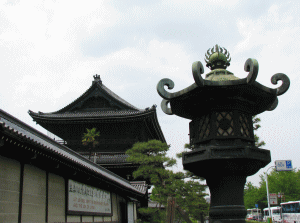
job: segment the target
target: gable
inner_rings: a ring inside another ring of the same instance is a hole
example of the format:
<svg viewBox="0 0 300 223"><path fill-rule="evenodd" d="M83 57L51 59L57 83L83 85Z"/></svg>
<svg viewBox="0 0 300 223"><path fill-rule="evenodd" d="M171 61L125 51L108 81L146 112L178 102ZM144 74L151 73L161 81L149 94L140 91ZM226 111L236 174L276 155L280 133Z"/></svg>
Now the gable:
<svg viewBox="0 0 300 223"><path fill-rule="evenodd" d="M83 111L100 110L118 110L122 108L120 107L110 103L109 100L108 100L101 96L93 96L89 98L82 103L81 106L76 107L71 110L72 111Z"/></svg>

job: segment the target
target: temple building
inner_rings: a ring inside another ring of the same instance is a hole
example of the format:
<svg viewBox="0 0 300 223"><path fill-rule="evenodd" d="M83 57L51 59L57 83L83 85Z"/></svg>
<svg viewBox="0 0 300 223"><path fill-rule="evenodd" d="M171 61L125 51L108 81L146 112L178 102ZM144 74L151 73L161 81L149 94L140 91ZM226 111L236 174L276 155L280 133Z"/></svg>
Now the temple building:
<svg viewBox="0 0 300 223"><path fill-rule="evenodd" d="M127 156L125 152L132 147L135 142L145 142L149 140L154 139L166 142L157 118L156 105L145 109L139 109L129 103L117 95L105 86L102 82L99 75L95 75L91 87L79 97L68 105L57 111L48 113L28 111L35 122L62 139L61 143L107 169L128 180L133 180L132 176L132 172L136 170L138 166L126 161ZM91 129L96 128L100 135L97 139L98 143L94 149L83 145L82 138L87 129Z"/></svg>
<svg viewBox="0 0 300 223"><path fill-rule="evenodd" d="M50 223L59 222L104 222L119 223L124 222L132 223L137 222L137 207L148 201L147 188L147 184L140 182L130 182L87 159L77 153L40 132L8 113L0 109L0 205L1 209L0 214L0 222L46 222Z"/></svg>

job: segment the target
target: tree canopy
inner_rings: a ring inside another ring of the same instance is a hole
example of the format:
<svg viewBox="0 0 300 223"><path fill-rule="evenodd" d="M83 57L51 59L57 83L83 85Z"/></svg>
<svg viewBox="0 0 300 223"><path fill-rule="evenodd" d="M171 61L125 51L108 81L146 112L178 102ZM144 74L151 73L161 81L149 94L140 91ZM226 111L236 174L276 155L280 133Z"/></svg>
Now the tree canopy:
<svg viewBox="0 0 300 223"><path fill-rule="evenodd" d="M270 193L284 193L284 198L279 199L277 203L284 202L300 200L300 170L286 171L279 171L279 172L274 169L268 175L268 184ZM266 208L268 206L267 197L266 183L265 174L260 175L260 181L258 187L254 186L251 182L247 182L245 186L244 195L244 202L246 208L254 208L255 204L258 204L260 209Z"/></svg>
<svg viewBox="0 0 300 223"><path fill-rule="evenodd" d="M85 129L87 130L86 134L85 132L82 138L82 142L84 146L92 146L88 148L89 150L89 159L90 159L92 151L92 148L96 148L95 147L99 142L95 138L100 136L100 132L96 132L96 128L91 128L93 129Z"/></svg>
<svg viewBox="0 0 300 223"><path fill-rule="evenodd" d="M169 149L168 145L157 140L151 140L147 142L139 142L133 145L134 146L125 153L129 155L126 161L139 164L138 170L133 173L134 178L142 178L149 181L151 185L154 185L151 196L151 200L158 202L161 207L167 205L167 197L176 197L176 202L180 207L180 208L186 211L190 217L199 220L202 213L208 213L208 205L203 197L208 195L204 193L206 186L199 183L199 181L191 178L187 179L187 175L182 172L174 172L167 168L174 166L177 161L173 158L167 157L167 152ZM142 213L148 213L150 216L153 212L158 210L147 210L144 209L138 210ZM164 221L161 218L165 217L165 214L162 214L160 219L156 222ZM155 222L152 218L152 222Z"/></svg>

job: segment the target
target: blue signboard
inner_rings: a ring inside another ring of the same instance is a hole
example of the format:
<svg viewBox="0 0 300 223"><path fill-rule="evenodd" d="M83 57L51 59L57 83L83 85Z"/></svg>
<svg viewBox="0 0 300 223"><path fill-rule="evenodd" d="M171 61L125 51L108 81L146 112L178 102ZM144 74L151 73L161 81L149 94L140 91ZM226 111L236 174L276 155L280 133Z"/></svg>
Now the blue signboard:
<svg viewBox="0 0 300 223"><path fill-rule="evenodd" d="M255 204L255 207L258 208L258 204Z"/></svg>
<svg viewBox="0 0 300 223"><path fill-rule="evenodd" d="M287 162L286 160L286 168L288 169L292 169L292 163L289 159Z"/></svg>
<svg viewBox="0 0 300 223"><path fill-rule="evenodd" d="M275 160L276 171L292 171L293 169L292 165L292 161L290 160L277 160L276 162Z"/></svg>

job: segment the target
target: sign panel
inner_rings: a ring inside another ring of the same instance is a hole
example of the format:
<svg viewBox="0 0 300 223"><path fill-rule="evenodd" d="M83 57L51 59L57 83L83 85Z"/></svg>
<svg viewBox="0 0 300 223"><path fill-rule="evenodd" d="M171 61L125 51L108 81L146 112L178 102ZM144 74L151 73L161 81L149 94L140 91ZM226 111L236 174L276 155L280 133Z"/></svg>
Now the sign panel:
<svg viewBox="0 0 300 223"><path fill-rule="evenodd" d="M88 214L88 213L96 215L104 215L102 214L112 215L112 209L111 196L110 192L103 190L87 185L74 181L69 179L68 186L68 214L77 214L81 213Z"/></svg>
<svg viewBox="0 0 300 223"><path fill-rule="evenodd" d="M275 160L276 171L291 171L293 170L292 165L292 161L290 160L277 160L276 162Z"/></svg>
<svg viewBox="0 0 300 223"><path fill-rule="evenodd" d="M269 194L270 204L273 205L277 205L278 204L277 199L277 194L275 193L271 193Z"/></svg>

